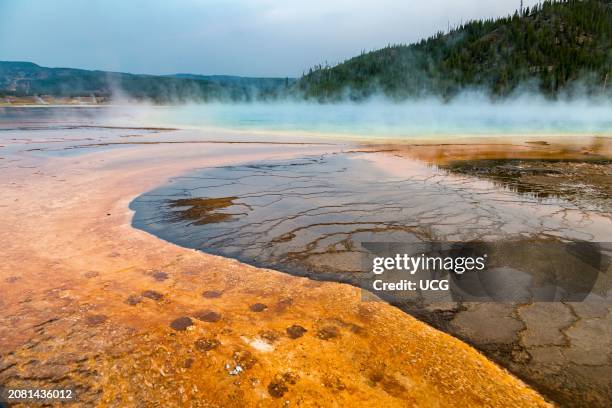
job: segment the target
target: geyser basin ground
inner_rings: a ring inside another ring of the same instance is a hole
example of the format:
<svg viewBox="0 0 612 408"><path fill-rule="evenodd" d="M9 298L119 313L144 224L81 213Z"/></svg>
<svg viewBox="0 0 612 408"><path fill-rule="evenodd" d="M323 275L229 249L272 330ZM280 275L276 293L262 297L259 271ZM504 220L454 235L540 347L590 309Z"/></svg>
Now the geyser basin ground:
<svg viewBox="0 0 612 408"><path fill-rule="evenodd" d="M279 161L251 162L241 165L201 169L173 179L168 183L138 197L130 205L135 212L133 225L179 245L237 259L255 265L321 279L361 284L363 242L448 242L529 240L535 243L521 246L528 252L517 258L514 267L528 266L534 257L558 259L559 253L534 253L550 248L534 245L540 240L612 242L612 219L609 212L611 196L606 184L593 186L601 190L599 195L576 195L568 180L517 190L515 183L520 174L508 179L480 178L467 174L466 165L455 173L406 156L411 147L397 147L382 150L361 149ZM580 393L602 403L609 399L610 383L599 376L611 372L607 339L587 340L595 332L608 330L611 281L604 274L595 291L582 303L463 303L452 299L414 300L395 304L439 328L468 341L561 401ZM610 162L584 153L592 145L586 144L577 152L570 148L552 162L558 168L580 162L585 172L594 171L588 166L606 166L609 181ZM515 157L527 156L532 167L519 167L529 175L533 172L534 157L554 156L557 147L541 148L542 143L525 143ZM551 167L538 176L554 180L559 174ZM472 155L495 156L489 151L474 145ZM585 374L586 367L598 367L592 374ZM578 187L585 189L579 178Z"/></svg>
<svg viewBox="0 0 612 408"><path fill-rule="evenodd" d="M8 130L1 132L0 169L2 182L0 236L4 243L3 262L0 267L0 382L4 387L73 388L81 405L114 406L160 405L245 406L270 406L317 401L322 405L371 406L442 405L545 406L545 402L537 393L462 342L440 332L383 303L362 304L359 291L348 285L312 281L179 247L131 227L130 200L173 177L198 168L330 153L342 149L337 146L219 143L225 133L163 132L147 130L69 127L60 129ZM104 143L123 143L122 149L104 149ZM65 149L72 150L68 157L48 153ZM150 140L149 144L124 144L132 140ZM96 147L77 147L95 142Z"/></svg>
<svg viewBox="0 0 612 408"><path fill-rule="evenodd" d="M0 144L3 217L0 226L5 252L0 271L0 345L0 382L11 387L74 387L84 404L133 406L138 402L170 405L195 400L224 406L262 404L273 406L306 398L327 404L405 406L415 404L525 406L543 405L543 399L512 376L464 344L382 302L362 302L360 291L350 286L299 278L176 246L131 227L130 201L142 194L163 185L171 178L207 169L297 160L304 157L348 157L369 162L363 165L397 181L397 175L387 174L391 166L378 166L372 153L348 153L362 148L345 145L316 145L309 139L290 137L296 144L278 143L279 134L269 138L277 144L264 143L266 134L178 131L164 129L106 128L108 121L87 120L87 127L62 115L4 123ZM583 356L601 358L605 353L580 353L606 342L608 304L562 305L551 311L536 305L515 309L501 305L494 311L476 305L459 315L467 333L485 327L483 350L490 344L495 352L510 337L527 338L528 352L513 343L505 349L516 360L553 361L538 371L560 379L567 370L566 384L575 381L574 372L582 371L587 382L571 391L584 390L590 404L600 403L609 368L594 360L557 364L555 360ZM525 323L542 314L552 317L550 330L520 332L517 312ZM228 200L207 201L201 211L229 209ZM570 201L567 205L598 215L601 209ZM430 172L420 163L404 160L405 165ZM436 316L455 316L453 304L450 311L439 309ZM469 185L489 182L462 175ZM502 197L518 197L510 190L499 188ZM246 370L232 376L238 364ZM496 325L484 324L495 316ZM573 347L563 347L568 337ZM453 153L452 145L442 149Z"/></svg>

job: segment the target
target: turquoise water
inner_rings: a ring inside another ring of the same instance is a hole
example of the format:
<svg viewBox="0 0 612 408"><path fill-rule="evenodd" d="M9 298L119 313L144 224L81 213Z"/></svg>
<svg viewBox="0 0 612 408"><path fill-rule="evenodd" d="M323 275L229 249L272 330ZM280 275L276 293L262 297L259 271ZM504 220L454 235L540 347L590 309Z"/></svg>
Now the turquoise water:
<svg viewBox="0 0 612 408"><path fill-rule="evenodd" d="M49 126L80 124L103 124L125 126L196 128L221 128L252 131L325 135L375 139L379 138L406 139L455 136L541 135L612 135L612 103L600 101L549 102L537 97L526 97L500 103L493 103L486 99L475 97L463 97L446 104L434 99L400 103L393 103L386 101L373 101L361 104L351 103L335 104L297 103L209 104L173 106L153 106L138 104L104 107L62 107L0 108L0 128L23 124Z"/></svg>
<svg viewBox="0 0 612 408"><path fill-rule="evenodd" d="M168 125L180 127L220 127L241 130L300 132L337 135L352 135L360 137L379 137L406 138L462 135L479 136L513 134L598 135L612 135L612 105L592 102L555 103L545 102L539 99L522 99L498 104L480 100L460 100L447 104L432 100L397 104L381 102L373 102L361 104L333 104L323 105L312 103L226 104L191 105L176 107L154 107L147 111L143 121L159 125Z"/></svg>

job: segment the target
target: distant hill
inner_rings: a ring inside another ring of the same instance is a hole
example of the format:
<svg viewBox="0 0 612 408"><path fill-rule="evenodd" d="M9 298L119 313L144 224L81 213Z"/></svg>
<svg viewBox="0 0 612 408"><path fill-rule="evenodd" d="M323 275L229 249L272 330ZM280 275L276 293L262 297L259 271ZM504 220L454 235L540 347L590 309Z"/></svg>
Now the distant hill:
<svg viewBox="0 0 612 408"><path fill-rule="evenodd" d="M396 100L433 94L449 98L466 88L482 90L494 97L504 97L521 87L536 90L552 98L562 93L611 94L612 80L609 76L612 66L612 0L567 0L563 1L546 1L537 6L504 18L473 21L460 26L446 34L441 33L411 45L395 45L360 55L335 66L316 66L297 82L296 88L304 97L322 100L335 100L345 98L360 100L380 92Z"/></svg>
<svg viewBox="0 0 612 408"><path fill-rule="evenodd" d="M30 62L0 62L0 96L42 96L65 97L86 97L109 98L120 95L139 100L148 100L158 103L177 103L189 101L248 101L258 99L278 98L286 93L288 88L293 81L287 78L255 78L224 76L206 76L187 74L180 74L169 76L141 75L124 73L65 68L46 68Z"/></svg>
<svg viewBox="0 0 612 408"><path fill-rule="evenodd" d="M179 73L181 74L168 75L169 77L193 79L198 80L204 80L216 83L223 86L240 85L238 86L252 87L258 89L276 89L287 86L288 87L294 83L297 79L291 78L256 77L248 77L225 75L207 75L187 74Z"/></svg>

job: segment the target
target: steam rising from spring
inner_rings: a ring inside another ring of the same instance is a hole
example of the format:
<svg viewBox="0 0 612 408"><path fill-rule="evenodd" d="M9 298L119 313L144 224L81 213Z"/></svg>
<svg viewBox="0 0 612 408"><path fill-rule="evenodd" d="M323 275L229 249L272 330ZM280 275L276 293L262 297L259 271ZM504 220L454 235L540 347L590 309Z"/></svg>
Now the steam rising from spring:
<svg viewBox="0 0 612 408"><path fill-rule="evenodd" d="M246 130L309 133L372 138L404 138L458 136L534 135L612 135L612 102L604 100L582 99L551 101L536 95L523 95L508 100L493 102L483 94L465 93L449 102L444 102L436 98L431 98L395 103L382 98L373 99L363 103L349 103L325 104L302 102L270 102L226 104L190 104L181 106L140 108L135 118L149 125L202 128L219 127Z"/></svg>

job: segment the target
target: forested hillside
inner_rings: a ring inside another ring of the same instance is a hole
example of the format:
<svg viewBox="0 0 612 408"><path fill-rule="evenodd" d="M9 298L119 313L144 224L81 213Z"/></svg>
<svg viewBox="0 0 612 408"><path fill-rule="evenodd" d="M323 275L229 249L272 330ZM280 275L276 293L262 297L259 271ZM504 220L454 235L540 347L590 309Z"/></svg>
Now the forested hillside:
<svg viewBox="0 0 612 408"><path fill-rule="evenodd" d="M335 66L316 66L299 80L296 87L305 97L326 100L345 98L358 100L380 92L390 97L397 99L434 94L449 98L465 89L482 90L494 97L507 96L519 88L538 91L551 98L563 94L611 94L609 74L612 68L612 0L567 0L563 1L546 1L537 6L504 18L468 22L447 33L441 33L411 45L394 45L355 57Z"/></svg>

